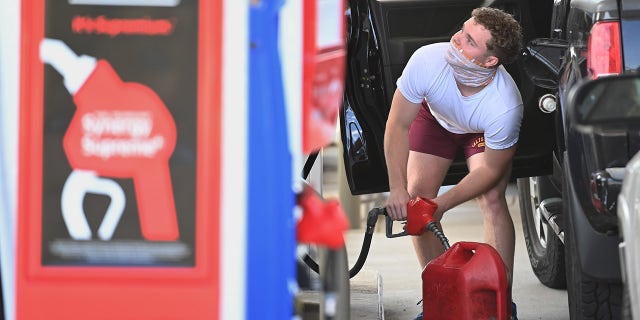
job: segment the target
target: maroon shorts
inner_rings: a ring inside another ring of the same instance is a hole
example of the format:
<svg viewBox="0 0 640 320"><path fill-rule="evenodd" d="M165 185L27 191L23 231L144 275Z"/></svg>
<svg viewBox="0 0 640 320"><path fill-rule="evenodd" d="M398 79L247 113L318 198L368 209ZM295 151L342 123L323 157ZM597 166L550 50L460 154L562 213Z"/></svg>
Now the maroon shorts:
<svg viewBox="0 0 640 320"><path fill-rule="evenodd" d="M484 152L485 142L483 133L456 134L450 132L442 127L433 116L430 111L425 102L423 102L423 106L411 126L409 132L409 146L410 150L423 153L431 154L436 156L453 160L461 148L466 159L477 153Z"/></svg>

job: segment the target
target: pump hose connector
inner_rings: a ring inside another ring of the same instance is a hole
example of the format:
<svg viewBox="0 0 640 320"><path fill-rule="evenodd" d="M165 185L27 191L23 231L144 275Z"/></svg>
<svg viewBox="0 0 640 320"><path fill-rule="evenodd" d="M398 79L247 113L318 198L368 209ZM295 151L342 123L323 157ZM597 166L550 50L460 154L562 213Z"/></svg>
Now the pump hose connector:
<svg viewBox="0 0 640 320"><path fill-rule="evenodd" d="M442 243L446 251L450 248L450 245L448 240L444 234L438 227L435 221L431 221L426 226L427 230L432 231L435 235Z"/></svg>

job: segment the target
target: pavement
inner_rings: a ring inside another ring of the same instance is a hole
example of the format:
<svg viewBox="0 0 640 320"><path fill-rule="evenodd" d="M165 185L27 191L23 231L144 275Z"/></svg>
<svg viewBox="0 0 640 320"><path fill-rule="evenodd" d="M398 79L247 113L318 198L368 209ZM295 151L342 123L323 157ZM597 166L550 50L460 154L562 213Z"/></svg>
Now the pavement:
<svg viewBox="0 0 640 320"><path fill-rule="evenodd" d="M386 238L383 227L385 222L381 217L376 226L367 260L361 272L351 280L350 302L350 319L413 319L422 307L416 303L422 298L421 282L421 270L414 253L410 237ZM522 232L517 189L515 185L510 185L507 191L507 200L514 223L516 234L516 247L514 268L513 301L518 305L518 319L523 320L541 319L550 320L569 319L567 296L566 290L558 290L547 288L538 281L530 266ZM442 222L445 233L451 244L460 241L469 241L482 242L482 221L478 206L473 200L453 209L446 214ZM346 232L345 237L348 261L350 266L356 261L362 246L366 214L373 206L383 206L387 194L374 194L347 199L343 206L360 208L356 214L350 213L351 219L356 227ZM343 174L338 165L339 151L332 147L323 151L323 195L327 198L338 198L342 195L341 201L345 202L344 192L341 193L339 175Z"/></svg>

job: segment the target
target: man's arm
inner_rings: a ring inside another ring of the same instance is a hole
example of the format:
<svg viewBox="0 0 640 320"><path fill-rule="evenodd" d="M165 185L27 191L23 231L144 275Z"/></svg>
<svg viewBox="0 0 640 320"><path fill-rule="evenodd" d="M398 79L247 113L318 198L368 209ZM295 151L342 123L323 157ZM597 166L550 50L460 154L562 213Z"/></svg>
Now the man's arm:
<svg viewBox="0 0 640 320"><path fill-rule="evenodd" d="M397 88L394 94L388 119L387 118L384 140L384 150L389 178L390 195L388 197L386 206L388 215L395 220L399 220L406 217L406 206L409 200L409 195L407 191L407 165L409 150L409 127L421 108L421 104L412 103L405 98Z"/></svg>
<svg viewBox="0 0 640 320"><path fill-rule="evenodd" d="M516 150L516 145L507 149L497 150L486 147L483 156L483 162L480 167L472 171L454 187L434 200L438 205L438 209L435 215L440 216L448 210L462 203L472 199L486 192L497 184L503 176L509 172L512 160Z"/></svg>

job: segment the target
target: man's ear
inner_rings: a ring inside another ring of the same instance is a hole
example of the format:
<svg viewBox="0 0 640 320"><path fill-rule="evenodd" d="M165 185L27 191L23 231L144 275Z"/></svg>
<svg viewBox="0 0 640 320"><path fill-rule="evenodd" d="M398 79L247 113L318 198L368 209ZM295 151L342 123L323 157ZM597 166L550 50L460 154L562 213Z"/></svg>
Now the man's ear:
<svg viewBox="0 0 640 320"><path fill-rule="evenodd" d="M487 57L484 62L483 65L488 68L496 67L499 63L499 61L498 57L491 55Z"/></svg>

